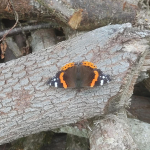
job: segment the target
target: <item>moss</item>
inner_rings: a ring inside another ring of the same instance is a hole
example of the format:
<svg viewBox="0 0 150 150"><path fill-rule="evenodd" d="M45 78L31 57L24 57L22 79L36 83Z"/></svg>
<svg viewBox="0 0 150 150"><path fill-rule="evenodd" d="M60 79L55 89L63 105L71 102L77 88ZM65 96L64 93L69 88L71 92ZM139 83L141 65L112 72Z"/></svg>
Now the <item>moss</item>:
<svg viewBox="0 0 150 150"><path fill-rule="evenodd" d="M24 138L21 138L12 142L11 145L11 146L10 150L12 150L23 149L24 147L24 145L23 144L27 137L22 137Z"/></svg>
<svg viewBox="0 0 150 150"><path fill-rule="evenodd" d="M67 143L66 150L74 149L75 150L80 150L78 149L83 150L87 150L89 147L89 140L87 138L75 136L73 135L69 135L68 133L67 138Z"/></svg>
<svg viewBox="0 0 150 150"><path fill-rule="evenodd" d="M43 144L50 144L53 138L53 136L55 133L51 131L47 131L45 136L43 140Z"/></svg>

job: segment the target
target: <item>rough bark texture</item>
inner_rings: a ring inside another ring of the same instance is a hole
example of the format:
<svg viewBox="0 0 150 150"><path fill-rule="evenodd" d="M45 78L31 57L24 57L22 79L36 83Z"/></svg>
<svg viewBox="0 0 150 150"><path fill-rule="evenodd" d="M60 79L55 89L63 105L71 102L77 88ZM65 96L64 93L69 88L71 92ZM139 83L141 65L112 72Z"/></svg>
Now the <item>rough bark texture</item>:
<svg viewBox="0 0 150 150"><path fill-rule="evenodd" d="M133 137L135 142L136 142L138 149L139 150L149 150L150 148L150 125L147 123L140 121L136 119L129 119L128 117L128 124L130 127L130 133L132 134L132 138Z"/></svg>
<svg viewBox="0 0 150 150"><path fill-rule="evenodd" d="M133 2L128 3L126 0L126 2L123 0L101 0L81 0L83 1L77 0L72 0L66 3L73 8L78 8L83 9L82 16L82 20L79 27L80 30L90 29L94 29L94 28L106 25L110 23L114 24L119 23L123 23L128 22L132 23L135 21L136 13L137 9L138 11L138 7L137 3L135 4L133 4Z"/></svg>
<svg viewBox="0 0 150 150"><path fill-rule="evenodd" d="M90 137L90 150L109 150L107 149L114 150L122 150L126 149L131 150L137 150L137 147L131 135L130 136L129 127L128 125L125 118L122 118L118 116L112 115L111 115L102 120L96 121L95 122L95 126L92 130Z"/></svg>
<svg viewBox="0 0 150 150"><path fill-rule="evenodd" d="M110 23L114 24L119 23L124 23L129 22L134 23L136 16L136 12L138 9L138 0L133 5L133 2L128 3L127 1L121 0L114 0L116 1L110 0L96 0L98 1L92 0L89 1L85 0L80 1L76 0L65 1L57 0L59 1L53 0L36 0L38 1L32 0L25 0L27 1L19 0L13 0L13 5L15 10L19 15L19 20L32 20L47 21L56 22L62 25L68 25L74 29L87 30L95 29L95 28L106 25ZM5 0L0 1L0 14L1 18L5 18L10 19L14 18L14 13L12 10L11 3Z"/></svg>
<svg viewBox="0 0 150 150"><path fill-rule="evenodd" d="M0 65L0 91L1 89L0 98L0 144L8 142L23 136L42 131L56 128L66 124L74 123L84 118L84 119L93 117L97 115L102 115L105 113L116 110L120 105L124 106L125 99L130 97L132 93L133 87L141 65L148 47L146 39L141 39L149 35L147 32L140 32L129 29L131 24L125 24L123 25L113 25L94 30L85 34L64 42L59 43L55 46L46 49L40 52L29 55ZM82 89L80 93L74 89L63 89L49 88L45 83L48 78L53 76L63 65L69 62L77 62L87 60L94 63L104 72L111 75L112 80L111 83L102 87L88 88ZM121 101L117 98L121 96Z"/></svg>
<svg viewBox="0 0 150 150"><path fill-rule="evenodd" d="M141 71L145 71L146 72L148 70L150 70L150 52L149 52L146 57L142 68Z"/></svg>
<svg viewBox="0 0 150 150"><path fill-rule="evenodd" d="M62 18L60 21L57 17L58 15L57 16L58 11L57 13L56 11L54 15L54 9L48 9L47 10L46 5L48 6L49 3L45 4L45 6L44 7L44 3L33 0L25 0L27 1L21 0L17 1L19 0L7 1L4 0L0 1L0 14L2 19L6 18L12 20L13 17L14 19L14 13L12 8L12 4L15 10L18 14L19 16L19 20L29 20L31 21L32 19L38 21L44 21L44 19L48 21L55 22L56 22L56 19L59 23L66 17L61 14L59 16L63 17Z"/></svg>

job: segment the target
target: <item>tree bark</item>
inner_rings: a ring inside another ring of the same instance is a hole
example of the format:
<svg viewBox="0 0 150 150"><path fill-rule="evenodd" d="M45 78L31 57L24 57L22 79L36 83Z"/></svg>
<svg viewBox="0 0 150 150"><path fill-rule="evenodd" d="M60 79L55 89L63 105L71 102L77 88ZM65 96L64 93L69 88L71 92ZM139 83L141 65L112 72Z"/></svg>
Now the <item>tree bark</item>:
<svg viewBox="0 0 150 150"><path fill-rule="evenodd" d="M136 18L136 13L138 9L138 2L139 1L127 3L129 2L124 2L124 0L104 0L106 1L100 0L96 0L98 1L92 0L89 1L85 0L81 1L73 0L67 1L45 0L42 1L38 0L37 1L31 0L22 1L24 0L18 0L8 1L2 0L0 3L0 17L10 19L14 18L14 13L12 10L12 5L19 16L19 20L35 20L52 22L56 22L62 26L69 26L73 29L85 30L89 30L93 29L112 23L112 24L129 22L134 23L134 22Z"/></svg>
<svg viewBox="0 0 150 150"><path fill-rule="evenodd" d="M82 119L91 118L97 115L102 115L116 111L128 103L128 100L132 94L134 85L138 76L139 72L148 50L149 46L147 37L150 35L149 32L139 31L132 29L130 24L125 24L121 25L113 25L97 29L72 39L58 44L56 46L50 47L40 52L31 54L27 56L8 62L4 64L0 64L0 91L1 89L0 98L0 144L2 144L30 134L52 129L54 129L67 124L74 123ZM87 60L92 62L105 73L111 75L112 80L109 84L102 87L88 88L84 88L79 92L75 89L59 89L48 87L45 83L49 77L51 77L65 64L69 62L77 62Z"/></svg>
<svg viewBox="0 0 150 150"><path fill-rule="evenodd" d="M111 116L108 116L104 119L95 121L95 125L93 129L92 127L92 131L90 135L90 149L93 150L101 150L99 149L105 150L109 150L107 149L114 150L118 150L129 149L136 150L138 149L135 142L130 133L130 129L128 124L127 123L127 118L122 117L114 115L109 115Z"/></svg>
<svg viewBox="0 0 150 150"><path fill-rule="evenodd" d="M142 68L141 71L145 72L149 70L150 70L150 53L149 51L146 57Z"/></svg>
<svg viewBox="0 0 150 150"><path fill-rule="evenodd" d="M136 119L128 119L128 125L130 126L129 130L130 128L130 134L131 132L133 139L134 137L134 140L136 143L139 150L149 150L150 144L150 126L149 124Z"/></svg>

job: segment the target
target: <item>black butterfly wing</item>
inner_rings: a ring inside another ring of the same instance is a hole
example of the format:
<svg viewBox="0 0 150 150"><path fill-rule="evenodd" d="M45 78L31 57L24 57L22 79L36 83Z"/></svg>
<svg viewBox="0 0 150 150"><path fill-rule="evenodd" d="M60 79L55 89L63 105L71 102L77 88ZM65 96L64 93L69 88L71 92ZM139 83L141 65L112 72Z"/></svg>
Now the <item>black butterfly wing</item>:
<svg viewBox="0 0 150 150"><path fill-rule="evenodd" d="M76 86L76 80L77 66L75 66L70 68L69 68L66 70L64 72L63 78L67 85L67 88L75 88Z"/></svg>
<svg viewBox="0 0 150 150"><path fill-rule="evenodd" d="M103 73L100 69L95 69L99 72L99 76L98 79L95 83L95 86L103 86L105 84L110 82L111 80L110 76Z"/></svg>
<svg viewBox="0 0 150 150"><path fill-rule="evenodd" d="M60 77L59 79L60 73L63 71L59 71L54 77L49 79L46 83L48 85L56 87L63 88L63 85L60 81Z"/></svg>
<svg viewBox="0 0 150 150"><path fill-rule="evenodd" d="M62 88L77 88L79 89L83 87L88 87L101 86L111 81L110 77L109 75L105 75L100 69L94 69L89 66L81 65L82 64L77 64L72 67L69 67L68 69L60 71L52 78L48 80L46 84L50 85L51 86Z"/></svg>
<svg viewBox="0 0 150 150"><path fill-rule="evenodd" d="M91 86L92 81L94 78L95 77L94 70L91 68L90 67L81 65L79 69L80 69L80 74L82 82L81 87L84 87Z"/></svg>
<svg viewBox="0 0 150 150"><path fill-rule="evenodd" d="M75 88L76 86L75 80L76 78L76 73L77 67L75 66L70 68L69 68L65 70L59 71L54 77L49 79L46 83L48 85L60 88Z"/></svg>
<svg viewBox="0 0 150 150"><path fill-rule="evenodd" d="M91 86L89 87L99 86L103 86L105 84L110 82L111 80L109 75L105 75L100 69L94 69L87 66L81 66L80 69L82 81L82 87Z"/></svg>

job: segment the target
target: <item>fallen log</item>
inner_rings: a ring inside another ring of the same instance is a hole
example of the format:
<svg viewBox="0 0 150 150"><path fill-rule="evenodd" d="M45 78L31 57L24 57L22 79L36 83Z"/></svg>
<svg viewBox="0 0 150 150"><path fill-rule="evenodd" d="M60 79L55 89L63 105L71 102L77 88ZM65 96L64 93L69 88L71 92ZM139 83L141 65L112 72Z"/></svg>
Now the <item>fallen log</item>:
<svg viewBox="0 0 150 150"><path fill-rule="evenodd" d="M129 104L129 99L133 92L133 88L146 56L149 50L148 37L150 35L148 31L139 31L132 28L130 24L124 24L122 25L111 25L94 30L69 40L59 43L56 45L37 52L0 65L0 140L0 144L6 143L12 141L21 137L47 130L55 129L67 124L74 123L83 119L88 119L97 116L104 116L111 113L117 112ZM49 87L45 84L48 78L53 76L64 65L69 62L77 62L84 61L86 60L92 62L105 73L111 75L112 82L102 87L84 88L79 92L75 89L60 89Z"/></svg>

